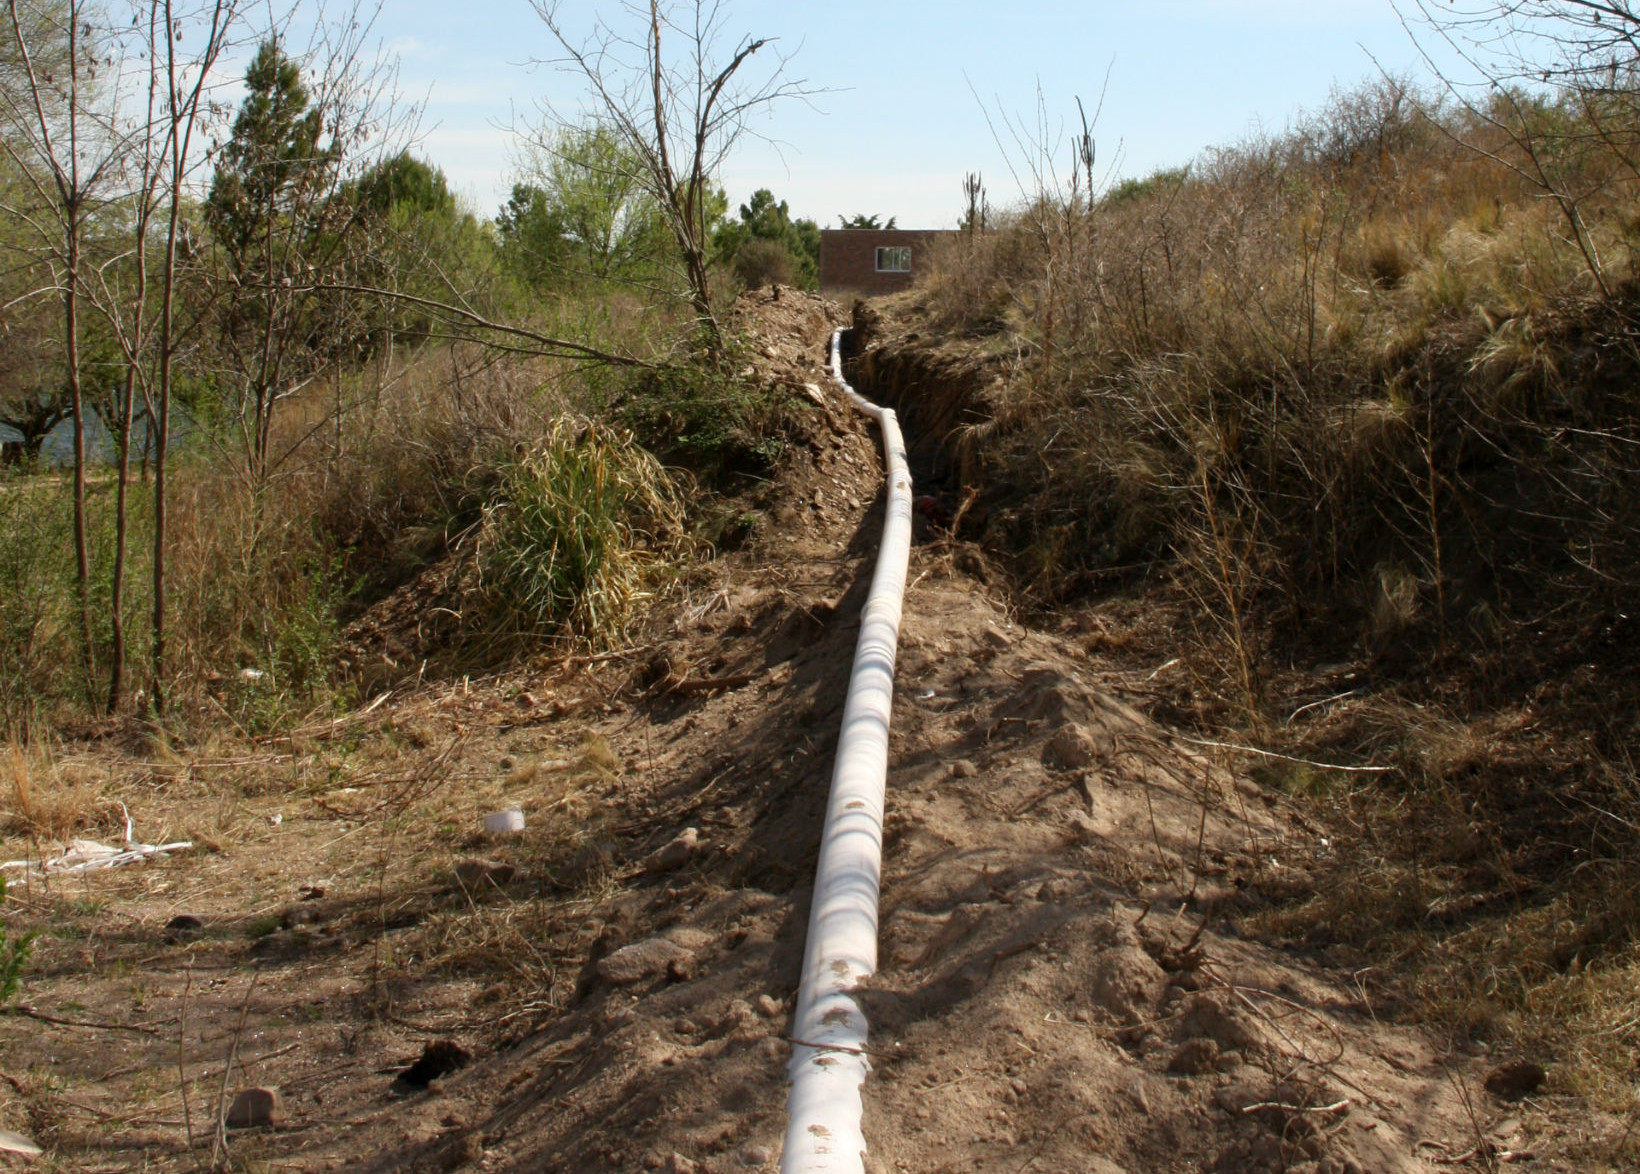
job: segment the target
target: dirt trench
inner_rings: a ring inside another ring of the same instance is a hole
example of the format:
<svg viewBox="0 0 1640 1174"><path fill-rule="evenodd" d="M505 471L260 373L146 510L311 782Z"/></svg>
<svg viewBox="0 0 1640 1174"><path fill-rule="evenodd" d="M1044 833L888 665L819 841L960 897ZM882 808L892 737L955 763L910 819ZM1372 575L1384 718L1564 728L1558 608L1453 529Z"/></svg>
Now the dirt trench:
<svg viewBox="0 0 1640 1174"><path fill-rule="evenodd" d="M234 1164L285 1170L773 1170L780 1155L789 1023L840 708L883 513L876 437L824 379L825 343L841 309L791 290L744 301L769 377L816 387L813 429L757 502L752 541L653 609L640 647L625 655L414 689L332 731L158 767L127 751L122 786L146 771L140 820L183 829L218 803L210 851L77 885L35 886L24 899L75 932L46 942L26 999L38 1018L0 1018L6 1092L0 1126L33 1131L62 1169L193 1169L212 1144L206 1105L221 1086L277 1089L283 1112L274 1128L223 1134ZM1545 1168L1565 1168L1559 1118L1483 1090L1498 1057L1440 1055L1417 1031L1381 1023L1352 959L1247 939L1234 926L1276 874L1293 886L1329 834L1244 776L1245 758L1194 744L1144 715L1145 681L1090 654L1073 616L1049 629L1024 627L1005 599L963 569L966 549L926 515L910 566L891 742L879 973L865 992L875 1071L865 1087L869 1171L1392 1172L1530 1150ZM936 403L890 352L864 350L855 378L897 403L928 480L957 476L950 439L983 404L983 385ZM430 1040L457 1043L471 1060L414 1087L405 1070ZM488 842L474 833L482 814L509 804L528 818L521 839ZM199 932L165 929L180 914L199 918ZM480 855L511 872L472 872Z"/></svg>

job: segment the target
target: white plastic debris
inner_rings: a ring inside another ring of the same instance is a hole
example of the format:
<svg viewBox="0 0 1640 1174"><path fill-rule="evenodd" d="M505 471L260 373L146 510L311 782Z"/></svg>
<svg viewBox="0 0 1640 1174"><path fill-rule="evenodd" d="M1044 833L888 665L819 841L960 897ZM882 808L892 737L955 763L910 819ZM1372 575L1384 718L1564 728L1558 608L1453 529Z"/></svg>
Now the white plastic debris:
<svg viewBox="0 0 1640 1174"><path fill-rule="evenodd" d="M515 807L488 815L483 819L483 828L486 835L496 837L519 833L525 828L524 814L520 808Z"/></svg>
<svg viewBox="0 0 1640 1174"><path fill-rule="evenodd" d="M20 1155L26 1157L35 1157L44 1154L42 1148L25 1136L5 1130L0 1130L0 1152Z"/></svg>
<svg viewBox="0 0 1640 1174"><path fill-rule="evenodd" d="M72 840L63 855L41 862L23 860L0 863L0 869L29 869L50 874L75 874L120 867L131 863L164 857L171 852L191 849L195 845L190 841L153 845L137 842L134 838L134 826L128 808L120 803L124 819L124 839L121 847L113 847L96 841L80 839Z"/></svg>

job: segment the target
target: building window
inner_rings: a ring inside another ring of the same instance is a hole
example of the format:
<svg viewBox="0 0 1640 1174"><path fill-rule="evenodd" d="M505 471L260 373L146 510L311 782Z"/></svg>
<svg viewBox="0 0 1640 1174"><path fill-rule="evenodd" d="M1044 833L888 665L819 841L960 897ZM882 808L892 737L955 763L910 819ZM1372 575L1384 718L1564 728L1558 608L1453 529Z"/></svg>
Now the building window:
<svg viewBox="0 0 1640 1174"><path fill-rule="evenodd" d="M910 273L912 248L903 246L897 247L876 247L876 271L886 273Z"/></svg>

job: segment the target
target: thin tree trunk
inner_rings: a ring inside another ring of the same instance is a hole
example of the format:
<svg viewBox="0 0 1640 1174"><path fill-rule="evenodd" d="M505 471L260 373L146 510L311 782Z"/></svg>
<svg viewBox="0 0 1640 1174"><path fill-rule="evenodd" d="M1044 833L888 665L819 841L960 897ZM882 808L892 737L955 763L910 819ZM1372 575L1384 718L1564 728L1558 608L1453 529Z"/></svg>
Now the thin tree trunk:
<svg viewBox="0 0 1640 1174"><path fill-rule="evenodd" d="M174 161L164 264L159 345L157 418L151 422L154 438L154 533L152 583L151 675L150 688L154 712L163 712L166 663L166 548L167 528L166 491L170 421L171 366L174 343L174 300L176 253L183 179L179 164Z"/></svg>
<svg viewBox="0 0 1640 1174"><path fill-rule="evenodd" d="M164 712L167 645L166 615L167 605L167 482L170 433L171 371L175 342L175 293L178 238L191 141L203 86L221 48L226 26L232 20L233 5L225 0L215 4L193 88L185 93L179 85L177 53L178 31L171 0L164 0L169 160L168 211L162 281L157 373L157 410L149 409L154 448L154 517L150 686L154 713Z"/></svg>
<svg viewBox="0 0 1640 1174"><path fill-rule="evenodd" d="M90 570L85 501L86 457L82 385L78 347L79 227L78 208L72 204L67 210L65 229L68 259L64 303L65 357L72 412L74 463L73 473L74 537L84 672L88 691L95 688L95 656L91 621Z"/></svg>
<svg viewBox="0 0 1640 1174"><path fill-rule="evenodd" d="M128 370L121 408L118 455L115 551L112 580L110 614L111 658L107 711L111 716L117 713L122 699L125 667L125 639L123 598L128 529L127 514L131 438L133 430L136 373L134 357ZM142 282L139 276L139 299L143 296L141 292Z"/></svg>

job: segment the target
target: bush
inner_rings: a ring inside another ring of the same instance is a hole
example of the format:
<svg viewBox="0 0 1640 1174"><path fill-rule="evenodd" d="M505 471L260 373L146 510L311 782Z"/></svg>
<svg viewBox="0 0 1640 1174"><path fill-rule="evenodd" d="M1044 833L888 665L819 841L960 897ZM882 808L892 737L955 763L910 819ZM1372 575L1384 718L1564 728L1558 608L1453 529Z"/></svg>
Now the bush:
<svg viewBox="0 0 1640 1174"><path fill-rule="evenodd" d="M1366 945L1409 994L1408 1008L1465 1033L1575 1053L1629 1019L1640 925L1640 788L1631 745L1640 720L1633 599L1640 576L1639 286L1611 281L1640 262L1626 225L1640 182L1631 172L1566 177L1594 164L1586 153L1556 160L1563 181L1582 190L1587 253L1567 230L1566 215L1523 180L1530 165L1494 121L1412 100L1389 82L1335 103L1285 135L1211 153L1175 181L1128 185L1094 204L1049 192L1012 214L998 231L954 242L911 300L936 330L982 333L994 362L967 390L986 418L965 428L964 476L986 492L973 513L1036 604L1099 592L1109 615L1121 616L1123 588L1145 592L1145 611L1178 619L1144 651L1183 659L1177 685L1152 693L1159 716L1225 727L1333 762L1363 757L1393 769L1330 799L1342 833L1286 907L1264 915L1284 936ZM1442 764L1442 740L1470 748ZM1521 116L1575 118L1571 106Z"/></svg>
<svg viewBox="0 0 1640 1174"><path fill-rule="evenodd" d="M733 270L743 288L751 289L778 284L790 285L793 281L794 267L793 260L787 248L778 241L755 237L740 246L733 259Z"/></svg>
<svg viewBox="0 0 1640 1174"><path fill-rule="evenodd" d="M616 417L635 432L640 441L670 465L682 466L707 488L723 489L735 481L767 475L777 464L795 431L795 415L802 405L784 385L753 383L745 340L730 340L718 354L703 354L687 362L637 374L614 405Z"/></svg>

